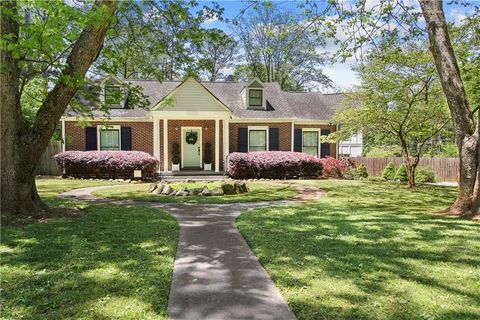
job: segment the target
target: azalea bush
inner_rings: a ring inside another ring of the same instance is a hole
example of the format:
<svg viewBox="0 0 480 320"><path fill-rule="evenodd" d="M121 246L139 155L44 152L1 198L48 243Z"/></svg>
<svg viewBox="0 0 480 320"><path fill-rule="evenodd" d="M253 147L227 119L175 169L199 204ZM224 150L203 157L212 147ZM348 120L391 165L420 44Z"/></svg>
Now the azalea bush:
<svg viewBox="0 0 480 320"><path fill-rule="evenodd" d="M349 162L346 160L338 159L331 157L325 157L320 160L322 164L323 170L323 177L328 178L344 178L346 173L349 169Z"/></svg>
<svg viewBox="0 0 480 320"><path fill-rule="evenodd" d="M321 160L312 156L305 154L296 152L276 151L261 151L263 152L239 153L232 153L229 157L229 175L233 178L239 179L250 178L268 178L279 179L288 178L309 177L316 178L321 176L322 172L322 165Z"/></svg>
<svg viewBox="0 0 480 320"><path fill-rule="evenodd" d="M68 176L81 177L112 178L132 178L134 170L142 170L142 178L149 178L153 177L159 164L158 160L147 153L138 151L67 151L55 155L56 162L64 167Z"/></svg>

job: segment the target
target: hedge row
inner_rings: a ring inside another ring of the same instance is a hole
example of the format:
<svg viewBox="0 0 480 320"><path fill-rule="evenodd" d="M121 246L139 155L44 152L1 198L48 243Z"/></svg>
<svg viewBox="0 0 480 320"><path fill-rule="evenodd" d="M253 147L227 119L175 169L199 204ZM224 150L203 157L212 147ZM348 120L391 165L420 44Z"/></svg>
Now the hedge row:
<svg viewBox="0 0 480 320"><path fill-rule="evenodd" d="M231 177L236 179L255 178L270 178L277 179L303 177L309 177L316 178L322 176L322 165L321 160L315 157L301 153L296 152L274 151L267 151L263 152L239 153L229 154L229 167L228 172Z"/></svg>
<svg viewBox="0 0 480 320"><path fill-rule="evenodd" d="M142 178L150 178L154 176L159 163L157 159L144 152L136 151L67 151L55 155L55 159L58 164L64 166L67 175L77 177L88 178L92 177L99 178L132 178L134 170L142 170Z"/></svg>

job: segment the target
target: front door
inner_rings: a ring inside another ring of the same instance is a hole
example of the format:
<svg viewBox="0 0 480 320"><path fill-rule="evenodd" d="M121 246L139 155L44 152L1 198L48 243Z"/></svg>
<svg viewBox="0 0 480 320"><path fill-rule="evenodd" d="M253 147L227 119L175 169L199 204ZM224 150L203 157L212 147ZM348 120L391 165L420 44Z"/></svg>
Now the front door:
<svg viewBox="0 0 480 320"><path fill-rule="evenodd" d="M190 128L182 127L182 168L202 168L201 157L201 144L202 146L201 128Z"/></svg>

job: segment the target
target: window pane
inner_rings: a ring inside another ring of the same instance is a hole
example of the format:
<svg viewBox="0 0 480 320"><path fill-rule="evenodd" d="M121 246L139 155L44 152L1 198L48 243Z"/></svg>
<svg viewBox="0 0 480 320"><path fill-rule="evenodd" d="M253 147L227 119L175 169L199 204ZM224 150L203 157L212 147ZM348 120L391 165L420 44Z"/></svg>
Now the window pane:
<svg viewBox="0 0 480 320"><path fill-rule="evenodd" d="M119 130L115 129L107 129L105 130L101 130L100 133L100 150L119 150Z"/></svg>
<svg viewBox="0 0 480 320"><path fill-rule="evenodd" d="M105 101L106 105L113 106L119 106L121 102L121 92L120 87L116 86L105 86Z"/></svg>
<svg viewBox="0 0 480 320"><path fill-rule="evenodd" d="M318 157L319 137L319 133L316 131L304 131L303 134L303 152L310 155L317 157Z"/></svg>
<svg viewBox="0 0 480 320"><path fill-rule="evenodd" d="M251 89L249 91L249 105L252 106L262 106L263 90Z"/></svg>
<svg viewBox="0 0 480 320"><path fill-rule="evenodd" d="M249 133L249 151L266 151L267 149L266 134L266 130L250 130Z"/></svg>
<svg viewBox="0 0 480 320"><path fill-rule="evenodd" d="M304 153L310 155L317 157L318 157L318 147L304 147L303 150Z"/></svg>

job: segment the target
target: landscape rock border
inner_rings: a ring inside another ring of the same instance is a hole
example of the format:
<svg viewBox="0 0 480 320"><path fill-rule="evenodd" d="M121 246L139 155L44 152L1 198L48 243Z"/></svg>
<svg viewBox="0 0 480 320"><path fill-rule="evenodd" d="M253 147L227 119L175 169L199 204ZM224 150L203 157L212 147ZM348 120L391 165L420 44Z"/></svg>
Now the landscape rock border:
<svg viewBox="0 0 480 320"><path fill-rule="evenodd" d="M148 189L148 193L154 194L174 196L218 196L229 195L244 194L250 192L246 180L232 182L228 181L223 181L220 187L209 189L207 184L200 188L182 188L176 190L172 188L171 184L178 183L174 181L167 181L164 180L150 184ZM187 180L186 182L192 182Z"/></svg>

